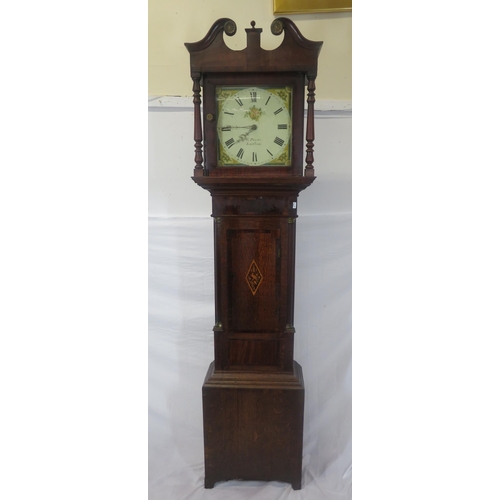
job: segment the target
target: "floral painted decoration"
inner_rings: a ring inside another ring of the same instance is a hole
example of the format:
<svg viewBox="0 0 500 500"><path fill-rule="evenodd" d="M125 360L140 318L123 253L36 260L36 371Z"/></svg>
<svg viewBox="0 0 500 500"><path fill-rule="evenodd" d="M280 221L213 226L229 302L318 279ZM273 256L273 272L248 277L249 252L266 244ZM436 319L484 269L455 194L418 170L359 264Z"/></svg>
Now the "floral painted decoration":
<svg viewBox="0 0 500 500"><path fill-rule="evenodd" d="M244 116L245 118L248 117L251 119L255 121L259 121L260 117L265 114L262 110L261 108L257 108L256 106L252 106L249 111L246 112Z"/></svg>

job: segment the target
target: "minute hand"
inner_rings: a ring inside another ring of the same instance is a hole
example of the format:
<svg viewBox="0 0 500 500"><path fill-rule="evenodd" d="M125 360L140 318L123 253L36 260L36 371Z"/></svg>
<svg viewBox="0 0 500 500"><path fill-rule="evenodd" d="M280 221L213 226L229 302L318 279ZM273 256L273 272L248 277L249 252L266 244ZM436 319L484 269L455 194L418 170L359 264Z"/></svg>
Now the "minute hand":
<svg viewBox="0 0 500 500"><path fill-rule="evenodd" d="M256 125L244 126L229 126L231 125L227 126L221 127L221 130L225 131L229 131L233 129L255 129L256 127Z"/></svg>

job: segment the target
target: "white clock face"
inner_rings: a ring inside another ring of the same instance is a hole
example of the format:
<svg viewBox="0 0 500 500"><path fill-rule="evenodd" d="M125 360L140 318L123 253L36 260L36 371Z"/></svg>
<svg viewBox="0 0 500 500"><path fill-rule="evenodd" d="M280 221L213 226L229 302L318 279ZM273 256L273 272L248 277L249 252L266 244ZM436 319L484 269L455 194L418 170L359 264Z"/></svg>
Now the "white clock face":
<svg viewBox="0 0 500 500"><path fill-rule="evenodd" d="M291 166L291 100L291 87L274 88L244 87L220 87L217 89L218 111L217 131L219 142L219 166Z"/></svg>

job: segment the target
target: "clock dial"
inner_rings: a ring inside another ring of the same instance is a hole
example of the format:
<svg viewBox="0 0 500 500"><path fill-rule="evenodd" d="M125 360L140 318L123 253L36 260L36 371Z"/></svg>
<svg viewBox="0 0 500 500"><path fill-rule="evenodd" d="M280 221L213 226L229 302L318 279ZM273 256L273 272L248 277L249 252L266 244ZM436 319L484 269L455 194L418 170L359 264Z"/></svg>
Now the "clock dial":
<svg viewBox="0 0 500 500"><path fill-rule="evenodd" d="M245 87L217 87L218 116L217 125L219 166L291 166L291 111L292 89L288 87L275 88Z"/></svg>

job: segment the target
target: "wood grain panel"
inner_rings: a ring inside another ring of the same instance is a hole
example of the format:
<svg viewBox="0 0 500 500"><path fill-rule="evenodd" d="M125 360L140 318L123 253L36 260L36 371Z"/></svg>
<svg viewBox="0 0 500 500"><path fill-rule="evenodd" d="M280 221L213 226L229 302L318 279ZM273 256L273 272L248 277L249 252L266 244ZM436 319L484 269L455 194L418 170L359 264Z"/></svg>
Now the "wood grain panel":
<svg viewBox="0 0 500 500"><path fill-rule="evenodd" d="M248 229L231 229L227 231L228 249L228 296L229 330L233 332L279 332L280 275L278 262L279 258L280 230L260 229ZM260 273L260 279L257 289L248 282L248 275L254 261Z"/></svg>
<svg viewBox="0 0 500 500"><path fill-rule="evenodd" d="M229 340L229 359L230 365L276 365L278 362L278 342L276 341L248 340Z"/></svg>

